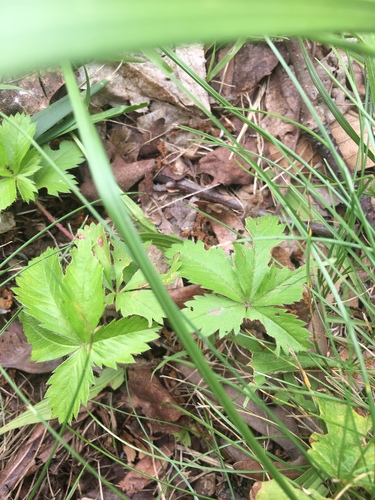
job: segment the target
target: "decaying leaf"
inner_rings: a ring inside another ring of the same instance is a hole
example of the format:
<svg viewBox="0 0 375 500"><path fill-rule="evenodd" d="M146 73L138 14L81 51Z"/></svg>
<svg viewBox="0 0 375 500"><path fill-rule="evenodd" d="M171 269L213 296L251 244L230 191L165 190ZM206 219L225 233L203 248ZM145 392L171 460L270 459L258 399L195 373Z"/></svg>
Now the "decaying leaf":
<svg viewBox="0 0 375 500"><path fill-rule="evenodd" d="M154 480L161 478L167 462L166 460L160 460L153 457L155 456L146 456L138 462L136 467L137 471L131 471L126 475L124 479L119 482L118 486L128 494L133 494L143 489ZM164 456L169 458L172 454L175 446L172 441L164 445L162 445L159 450L160 451L153 449L153 455ZM146 476L141 473L148 474ZM151 476L153 478L147 477L147 476Z"/></svg>
<svg viewBox="0 0 375 500"><path fill-rule="evenodd" d="M32 348L30 344L28 343L24 334L22 326L18 319L16 318L0 337L0 365L6 368L15 368L30 373L48 373L53 371L60 363L61 359L42 362L31 361L30 359Z"/></svg>

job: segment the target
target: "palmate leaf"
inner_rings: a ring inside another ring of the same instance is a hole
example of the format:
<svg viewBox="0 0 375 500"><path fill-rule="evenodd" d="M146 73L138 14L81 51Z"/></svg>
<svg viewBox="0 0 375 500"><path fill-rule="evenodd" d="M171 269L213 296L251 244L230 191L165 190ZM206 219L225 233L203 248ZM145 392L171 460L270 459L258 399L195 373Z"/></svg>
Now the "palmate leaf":
<svg viewBox="0 0 375 500"><path fill-rule="evenodd" d="M31 117L28 115L16 113L17 114L4 121L0 127L0 141L4 148L8 163L8 167L12 170L14 174L18 174L21 168L21 163L29 149L31 143L29 137L33 137L37 126L31 122ZM20 131L15 125L21 128L23 132Z"/></svg>
<svg viewBox="0 0 375 500"><path fill-rule="evenodd" d="M319 399L320 417L324 422L327 428L326 435L315 433L311 435L311 448L308 453L324 471L332 477L340 480L347 484L355 481L356 486L370 487L369 491L373 491L373 484L375 477L375 444L368 435L372 428L371 416L364 417L348 405L329 400Z"/></svg>
<svg viewBox="0 0 375 500"><path fill-rule="evenodd" d="M188 279L193 283L199 284L203 287L230 298L235 301L240 302L243 300L243 294L239 285L232 262L227 257L221 248L211 248L205 251L203 242L199 241L195 243L186 240L183 244L174 245L166 252L166 256L172 260L178 253L181 266L179 269L179 274Z"/></svg>
<svg viewBox="0 0 375 500"><path fill-rule="evenodd" d="M174 245L167 255L172 256L177 250L180 275L213 291L212 295L198 296L188 302L184 311L188 319L205 335L210 335L218 331L221 338L231 333L238 334L244 319L258 320L265 326L268 334L276 340L276 353L282 349L287 353L291 350L298 352L312 346L307 339L310 335L305 328L303 322L293 315L276 307L292 303L301 299L303 290L303 285L306 280L306 269L302 267L294 271L271 264L271 248L283 240L282 235L285 226L278 224L276 217L267 216L254 220L247 219L247 227L253 239L251 248L235 242L233 257L225 255L221 249L205 250L202 243L185 242L181 245Z"/></svg>
<svg viewBox="0 0 375 500"><path fill-rule="evenodd" d="M28 340L32 345L32 359L36 361L47 361L65 356L69 356L54 372L48 383L50 386L46 394L53 416L58 417L60 421L69 421L78 413L81 402L86 404L90 385L94 382L92 370L93 365L115 368L117 363L134 363L133 356L148 349L147 343L158 338L155 325L148 327L147 320L138 316L119 320L98 328L98 324L104 310L103 269L92 250L93 243L91 238L82 237L76 242L76 246L71 252L71 260L64 275L56 253L49 249L39 258L33 260L18 279L16 291L19 300L26 308L20 317Z"/></svg>
<svg viewBox="0 0 375 500"><path fill-rule="evenodd" d="M0 178L0 212L8 207L15 201L17 197L16 188L16 180L12 177Z"/></svg>
<svg viewBox="0 0 375 500"><path fill-rule="evenodd" d="M131 291L123 291L116 294L116 309L121 311L122 316L127 317L133 315L139 315L148 320L150 327L153 321L161 324L166 315L152 290L133 290Z"/></svg>
<svg viewBox="0 0 375 500"><path fill-rule="evenodd" d="M86 403L88 399L89 391L90 386L94 383L94 378L92 368L92 362L85 347L81 347L73 353L60 365L54 370L53 374L48 381L49 388L45 396L52 410L52 417L57 417L60 422L70 422L72 418L77 416L81 403Z"/></svg>
<svg viewBox="0 0 375 500"><path fill-rule="evenodd" d="M69 141L62 141L58 150L52 150L49 146L45 146L43 149L61 171L61 174L57 171L43 158L41 162L41 168L35 174L34 179L38 189L45 187L50 195L57 195L60 193L66 193L70 192L70 186L65 182L64 178L68 178L73 184L76 184L76 180L71 174L67 174L66 170L74 168L84 161L83 157L80 150L77 145Z"/></svg>

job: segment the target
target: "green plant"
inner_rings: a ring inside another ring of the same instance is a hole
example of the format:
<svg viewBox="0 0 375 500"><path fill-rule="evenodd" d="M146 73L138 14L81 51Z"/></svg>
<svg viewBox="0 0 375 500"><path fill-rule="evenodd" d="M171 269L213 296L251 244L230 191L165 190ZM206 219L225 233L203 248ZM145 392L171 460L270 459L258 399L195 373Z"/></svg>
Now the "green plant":
<svg viewBox="0 0 375 500"><path fill-rule="evenodd" d="M353 30L371 32L374 25L375 5L373 1L346 1L316 2L296 0L285 2L275 1L262 4L253 0L210 2L192 2L181 4L148 2L140 4L132 2L93 2L88 10L86 2L68 1L57 17L54 4L45 0L37 0L31 3L25 0L20 3L5 2L2 13L3 27L0 34L1 46L13 48L3 52L0 70L3 76L10 72L17 72L58 63L63 60L101 57L128 49L147 47L171 42L221 39L225 40L266 33L309 34L323 40L374 56L374 46L349 42L346 37L328 35L324 33ZM325 375L336 389L340 398L345 395L347 405L351 405L353 400L371 412L373 423L375 418L371 401L370 383L361 351L363 339L370 346L373 339L367 334L370 324L364 319L353 318L347 305L338 292L336 286L339 280L352 287L358 266L367 266L365 272L371 275L373 264L373 247L353 236L353 227L345 223L326 245L330 248L329 260L319 247L320 242L313 238L308 240L310 250L320 266L319 278L313 294L314 304L323 309L321 316L333 356L343 366L332 330L338 323L346 327L348 334L345 340L358 356L358 370L365 378L365 389L355 393L356 383L353 378L348 386L326 371ZM75 103L75 113L80 117L79 126L98 188L108 211L131 250L133 256L139 256L140 265L164 307L180 339L230 417L242 439L248 442L265 468L281 486L276 493L265 494L262 498L296 498L307 497L302 491L291 487L289 483L273 465L258 442L236 414L231 403L191 338L183 321L161 288L156 274L148 262L140 240L136 236L111 175L107 160L75 90L72 75L65 65L66 76L70 78L69 93ZM336 258L340 251L353 259L350 277L346 276ZM286 204L286 212L300 231L303 239L307 239L307 234L298 216ZM371 311L371 300L362 281L358 278L362 299ZM280 193L275 184L264 179L274 196L280 201ZM351 198L357 213L359 199L355 192L350 191ZM309 193L314 193L314 188L307 178L302 180ZM361 219L365 233L371 234L371 226ZM365 62L368 70L372 70L373 61L369 56ZM282 156L290 157L290 152L280 149ZM366 259L358 257L358 251L364 252ZM264 483L262 489L270 488L271 483ZM330 291L334 300L327 300ZM307 483L295 482L307 488ZM334 211L333 217L342 215ZM347 228L349 236L342 234ZM312 490L311 498L317 498ZM78 36L82 43L76 44ZM345 499L346 491L340 493Z"/></svg>
<svg viewBox="0 0 375 500"><path fill-rule="evenodd" d="M285 225L279 223L276 216L266 216L255 219L247 218L245 227L252 237L251 248L242 243L235 243L233 256L226 256L222 248L212 248L206 251L202 242L195 243L188 241L178 245L174 245L165 254L174 260L178 255L179 275L214 292L203 296L198 296L186 304L185 315L205 336L218 332L221 338L231 333L238 334L244 320L259 321L263 324L268 334L276 339L276 354L280 353L280 347L287 354L291 349L296 352L308 349L312 345L308 339L309 335L303 324L296 316L287 312L279 307L302 299L303 285L306 281L306 270L305 265L294 271L284 267L279 267L273 262L270 266L271 256L271 248L282 242Z"/></svg>
<svg viewBox="0 0 375 500"><path fill-rule="evenodd" d="M70 421L78 412L81 403L87 403L90 386L94 383L93 366L115 368L117 363L133 363L133 354L138 354L148 349L147 343L157 338L157 324L148 325L147 320L139 316L114 320L105 326L99 324L105 308L105 291L103 280L108 286L112 279L119 281L125 268L131 264L131 260L116 246L114 253L113 268L102 228L98 228L92 240L88 230L82 232L70 252L71 260L64 273L57 254L49 249L39 257L31 261L17 281L16 293L20 302L24 307L21 318L27 338L32 347L32 360L43 361L68 356L55 370L48 383L50 387L45 394L54 417L58 417L60 421Z"/></svg>
<svg viewBox="0 0 375 500"><path fill-rule="evenodd" d="M62 141L57 150L53 150L47 145L43 146L43 156L33 147L31 141L36 129L36 124L31 122L31 117L24 114L17 114L4 120L0 127L0 210L4 210L16 200L18 192L22 199L27 202L34 200L39 189L46 188L50 196L70 192L70 187L63 179L58 170L52 169L46 157L53 161L59 170L65 173L65 178L75 185L75 178L65 171L76 167L84 161L81 151L76 144L70 141Z"/></svg>

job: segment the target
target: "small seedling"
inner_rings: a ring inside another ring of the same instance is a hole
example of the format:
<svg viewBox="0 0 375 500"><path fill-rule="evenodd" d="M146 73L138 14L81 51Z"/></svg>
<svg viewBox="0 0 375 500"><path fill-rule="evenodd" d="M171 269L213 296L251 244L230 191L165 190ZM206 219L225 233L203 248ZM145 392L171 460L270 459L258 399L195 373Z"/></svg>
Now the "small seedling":
<svg viewBox="0 0 375 500"><path fill-rule="evenodd" d="M23 114L17 114L2 122L0 126L0 210L4 210L16 200L18 193L24 201L28 202L35 199L39 189L46 188L50 195L56 195L69 192L70 188L63 178L68 179L71 183L75 184L74 176L65 172L75 167L84 160L79 148L73 143L69 141L61 142L58 150L53 150L47 145L43 146L43 151L58 168L61 173L52 168L46 157L41 155L32 145L32 139L36 130L36 124L31 122L31 116Z"/></svg>
<svg viewBox="0 0 375 500"><path fill-rule="evenodd" d="M303 285L306 280L306 272L305 265L294 271L284 267L277 267L271 258L271 248L282 242L285 225L279 224L277 216L265 216L257 219L247 218L246 228L252 237L252 246L248 247L241 243L235 243L233 256L226 256L222 248L213 248L205 250L203 243L187 241L171 247L166 254L171 260L178 254L179 274L193 283L199 284L213 293L195 297L192 301L187 302L184 312L189 320L206 336L219 332L221 338L233 333L238 334L244 319L261 322L270 336L276 340L276 353L280 353L280 347L287 354L291 349L296 352L305 350L312 346L308 339L310 335L303 323L294 315L280 307L302 299Z"/></svg>
<svg viewBox="0 0 375 500"><path fill-rule="evenodd" d="M90 386L94 383L93 366L116 368L117 363L134 363L133 355L146 351L149 347L146 343L156 339L158 326L154 324L149 325L147 320L138 315L115 320L106 325L101 325L100 321L105 309L105 288L103 284L113 280L108 273L110 262L104 263L105 253L100 254L100 249L104 248L104 233L101 227L101 239L97 240L95 252L92 240L81 234L70 254L71 260L64 273L56 252L49 249L39 257L31 261L18 279L16 291L19 301L24 307L21 317L27 339L32 346L32 359L39 362L67 357L55 370L48 382L49 386L46 395L53 417L57 417L60 421L69 421L78 414L80 403L87 404ZM124 254L123 261L119 257L113 269L113 277L120 279L124 269L131 264L131 260Z"/></svg>

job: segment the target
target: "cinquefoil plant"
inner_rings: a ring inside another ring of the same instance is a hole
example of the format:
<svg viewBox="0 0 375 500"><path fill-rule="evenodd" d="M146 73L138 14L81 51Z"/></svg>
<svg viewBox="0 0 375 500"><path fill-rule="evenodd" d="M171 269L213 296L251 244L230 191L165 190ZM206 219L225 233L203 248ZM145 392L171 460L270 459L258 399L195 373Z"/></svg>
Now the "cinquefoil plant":
<svg viewBox="0 0 375 500"><path fill-rule="evenodd" d="M147 320L139 316L134 316L113 321L107 325L99 324L105 308L105 291L103 283L103 266L93 252L91 239L82 234L71 251L71 261L64 273L56 252L50 249L31 262L18 278L16 291L19 301L24 307L21 317L27 339L32 346L32 359L41 362L67 356L65 360L57 367L48 382L49 386L46 395L53 417L57 417L61 421L69 421L78 414L80 403L87 403L90 386L94 383L93 368L105 366L115 368L117 363L130 363L134 361L133 355L149 349L147 343L158 337L155 325L149 326ZM102 247L102 240L98 240L98 246ZM116 273L121 268L122 264L117 267Z"/></svg>
<svg viewBox="0 0 375 500"><path fill-rule="evenodd" d="M284 267L278 267L271 260L271 248L282 242L285 225L278 223L278 218L274 216L266 216L255 219L247 218L245 227L252 237L252 248L240 243L234 243L234 254L227 257L221 248L213 248L205 250L202 241L196 243L189 241L171 247L166 254L171 260L177 254L180 265L179 274L190 281L198 284L214 293L196 297L187 303L184 312L194 325L200 329L203 335L210 335L218 331L222 338L231 333L238 334L244 319L257 320L263 324L268 334L276 340L276 353L280 353L280 347L286 354L291 349L297 352L312 347L308 339L310 335L299 318L279 307L286 304L290 304L301 299L303 290L303 285L306 280L306 270L305 265L294 271Z"/></svg>
<svg viewBox="0 0 375 500"><path fill-rule="evenodd" d="M39 189L46 188L49 194L54 195L69 192L70 188L64 181L59 172L52 168L47 161L31 144L31 140L36 130L36 124L31 122L31 116L23 114L17 114L2 122L0 126L0 210L4 210L16 200L18 192L22 199L27 202L34 200ZM75 183L74 176L66 174L66 170L73 168L82 163L84 159L78 147L70 141L62 141L58 150L53 150L47 145L42 148L49 157L71 182Z"/></svg>

